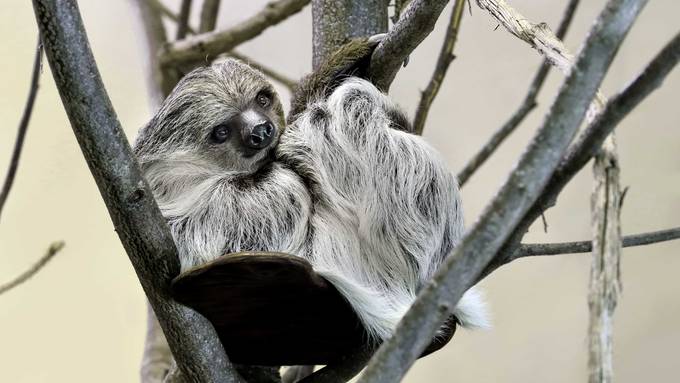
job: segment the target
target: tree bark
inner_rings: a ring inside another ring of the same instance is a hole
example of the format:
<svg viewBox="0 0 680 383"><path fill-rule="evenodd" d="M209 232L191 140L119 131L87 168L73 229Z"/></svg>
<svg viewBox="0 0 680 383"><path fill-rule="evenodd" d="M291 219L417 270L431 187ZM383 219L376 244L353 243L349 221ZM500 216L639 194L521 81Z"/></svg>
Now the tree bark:
<svg viewBox="0 0 680 383"><path fill-rule="evenodd" d="M313 68L316 69L327 57L350 39L360 37L367 37L387 31L388 23L388 7L389 0L367 0L363 1L349 0L312 0L313 31Z"/></svg>

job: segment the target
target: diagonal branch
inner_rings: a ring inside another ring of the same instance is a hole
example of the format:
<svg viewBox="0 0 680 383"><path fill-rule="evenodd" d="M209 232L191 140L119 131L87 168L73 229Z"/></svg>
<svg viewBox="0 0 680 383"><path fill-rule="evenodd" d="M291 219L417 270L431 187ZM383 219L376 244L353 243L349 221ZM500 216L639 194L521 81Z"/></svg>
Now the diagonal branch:
<svg viewBox="0 0 680 383"><path fill-rule="evenodd" d="M463 186L469 179L488 159L504 141L521 123L526 117L537 105L536 99L538 94L544 83L550 70L551 66L550 62L546 59L539 68L530 85L528 92L523 101L520 107L511 117L490 139L482 148L464 167L457 175L460 186ZM571 0L567 6L557 31L555 35L559 40L563 40L568 30L580 0Z"/></svg>
<svg viewBox="0 0 680 383"><path fill-rule="evenodd" d="M610 100L601 114L580 135L558 167L544 191L541 198L537 200L506 242L496 258L490 263L482 274L481 279L499 267L513 260L513 256L529 226L547 209L554 205L559 195L568 182L597 154L606 138L623 118L655 90L660 87L666 77L680 61L680 33L678 33L654 58L637 78L621 92Z"/></svg>
<svg viewBox="0 0 680 383"><path fill-rule="evenodd" d="M513 255L513 260L525 257L536 256L544 256L579 253L587 253L593 250L593 241L578 241L577 242L549 243L522 244ZM622 242L624 248L648 245L680 239L680 227L670 229L624 236Z"/></svg>
<svg viewBox="0 0 680 383"><path fill-rule="evenodd" d="M399 324L393 336L381 346L358 381L362 383L392 382L399 381L435 334L466 290L475 283L485 267L494 257L513 230L536 201L546 185L575 134L620 44L646 1L642 0L610 0L594 25L574 68L565 81L542 126L508 179L477 222L467 233L452 255L448 257L431 282L420 293L417 299Z"/></svg>
<svg viewBox="0 0 680 383"><path fill-rule="evenodd" d="M38 41L34 60L29 91L27 99L18 128L15 143L6 176L0 191L0 216L14 182L26 134L32 113L39 86L39 79L41 71L42 61L42 51L43 53L42 43Z"/></svg>
<svg viewBox="0 0 680 383"><path fill-rule="evenodd" d="M228 52L238 45L257 36L268 28L281 22L300 11L308 4L311 0L277 0L267 4L265 8L250 18L226 30L204 33L182 40L170 43L161 52L160 61L162 65L179 65L199 61L209 61L220 54Z"/></svg>
<svg viewBox="0 0 680 383"><path fill-rule="evenodd" d="M422 134L429 110L441 86L448 69L451 63L455 58L453 51L456 43L465 5L467 0L456 0L451 13L451 17L440 53L438 57L434 72L425 90L422 92L420 101L416 113L413 124L416 134Z"/></svg>
<svg viewBox="0 0 680 383"><path fill-rule="evenodd" d="M177 251L168 228L143 177L107 95L93 57L78 8L76 0L33 0L36 18L56 84L76 137L106 205L117 232L167 338L174 356L185 376L192 381L209 382L242 382L227 358L211 324L196 312L173 301L169 293L169 281L180 271Z"/></svg>
<svg viewBox="0 0 680 383"><path fill-rule="evenodd" d="M25 282L32 277L44 267L65 245L63 241L59 241L51 244L45 254L34 264L27 270L12 280L4 284L0 285L0 295L8 291Z"/></svg>
<svg viewBox="0 0 680 383"><path fill-rule="evenodd" d="M370 71L370 77L373 83L380 89L387 92L399 69L411 53L432 31L439 16L449 0L413 0L404 11L399 20L376 49L371 58Z"/></svg>

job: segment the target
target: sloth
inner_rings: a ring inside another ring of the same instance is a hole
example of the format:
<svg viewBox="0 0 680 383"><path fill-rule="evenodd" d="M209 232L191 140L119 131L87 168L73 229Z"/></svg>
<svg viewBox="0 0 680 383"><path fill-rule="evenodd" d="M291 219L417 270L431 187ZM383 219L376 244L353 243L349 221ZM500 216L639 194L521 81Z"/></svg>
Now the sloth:
<svg viewBox="0 0 680 383"><path fill-rule="evenodd" d="M242 62L229 58L192 71L180 81L150 122L140 131L133 149L178 247L182 272L226 254L247 251L277 251L299 256L309 261L315 271L334 285L355 311L371 340L380 342L389 337L422 288L461 239L464 230L459 188L441 156L412 130L404 113L383 93L365 79L365 66L375 44L367 40L356 40L339 50L317 71L303 80L295 93L288 122L284 118L281 102L273 87L260 72ZM463 328L485 325L484 304L475 290L468 290L452 313Z"/></svg>

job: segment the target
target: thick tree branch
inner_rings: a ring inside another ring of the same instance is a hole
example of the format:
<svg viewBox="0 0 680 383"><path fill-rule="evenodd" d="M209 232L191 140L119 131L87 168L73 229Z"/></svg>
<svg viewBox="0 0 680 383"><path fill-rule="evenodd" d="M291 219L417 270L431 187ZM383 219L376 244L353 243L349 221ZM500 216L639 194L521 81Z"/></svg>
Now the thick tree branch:
<svg viewBox="0 0 680 383"><path fill-rule="evenodd" d="M453 309L464 292L475 283L485 267L493 258L517 225L542 192L575 134L621 42L646 1L642 0L610 0L592 29L576 64L563 85L542 126L508 179L477 222L467 233L452 255L448 257L431 282L422 290L417 299L399 324L393 336L381 346L368 365L359 381L363 383L392 382L400 380Z"/></svg>
<svg viewBox="0 0 680 383"><path fill-rule="evenodd" d="M267 4L265 8L250 18L229 29L201 34L168 44L161 51L160 61L162 65L178 65L201 61L210 61L220 54L228 52L238 45L257 36L270 27L277 24L300 11L308 4L311 0L277 0Z"/></svg>
<svg viewBox="0 0 680 383"><path fill-rule="evenodd" d="M93 57L75 0L33 0L36 18L55 81L74 132L108 209L114 225L161 325L180 368L190 380L204 382L241 382L240 378L228 360L211 324L197 313L171 300L168 287L170 280L179 273L179 261L172 237L135 160L106 93Z"/></svg>
<svg viewBox="0 0 680 383"><path fill-rule="evenodd" d="M185 38L187 34L189 26L189 20L191 12L192 0L182 0L180 11L178 15L177 27L176 40L180 40Z"/></svg>
<svg viewBox="0 0 680 383"><path fill-rule="evenodd" d="M463 186L469 179L488 159L504 141L521 123L525 118L537 105L536 101L538 94L544 83L550 70L551 66L550 62L546 59L539 68L530 85L528 92L519 108L511 117L490 139L482 148L464 167L457 175L459 185ZM566 8L563 16L555 36L561 41L565 37L574 15L577 7L580 0L571 0Z"/></svg>
<svg viewBox="0 0 680 383"><path fill-rule="evenodd" d="M432 103L437 95L449 67L455 56L453 52L457 39L459 29L467 0L456 0L452 10L443 45L439 54L434 72L425 90L422 92L420 101L416 113L413 124L416 134L422 134L427 117Z"/></svg>
<svg viewBox="0 0 680 383"><path fill-rule="evenodd" d="M218 17L221 0L204 0L201 10L199 30L200 33L204 33L212 31L215 29L217 17Z"/></svg>
<svg viewBox="0 0 680 383"><path fill-rule="evenodd" d="M593 250L593 241L578 241L577 242L549 243L522 244L513 255L513 260L525 257L536 256L544 256L579 253L587 253ZM665 230L636 234L623 237L622 242L624 248L648 245L680 239L680 227Z"/></svg>
<svg viewBox="0 0 680 383"><path fill-rule="evenodd" d="M353 38L362 37L369 37L376 34L387 32L388 24L388 6L389 0L372 0L352 1L344 0L340 1L334 0L312 0L313 33L313 68L318 69L319 65L343 45Z"/></svg>
<svg viewBox="0 0 680 383"><path fill-rule="evenodd" d="M370 63L370 78L376 86L384 91L388 91L391 84L403 63L414 49L431 33L439 16L449 0L413 0L404 11L399 20L374 52Z"/></svg>
<svg viewBox="0 0 680 383"><path fill-rule="evenodd" d="M59 241L51 244L45 254L34 264L28 269L12 280L4 284L0 285L0 295L1 295L8 291L25 282L32 277L44 267L65 245L63 241Z"/></svg>
<svg viewBox="0 0 680 383"><path fill-rule="evenodd" d="M6 175L0 193L0 218L12 186L17 172L20 158L26 134L32 113L39 86L39 79L41 71L42 55L43 48L39 38L38 41L33 66L28 96L24 108L20 122L18 127L17 134L12 154Z"/></svg>
<svg viewBox="0 0 680 383"><path fill-rule="evenodd" d="M680 61L680 32L655 56L640 75L621 92L610 100L601 114L586 129L578 138L558 167L544 191L540 199L536 201L506 242L496 258L490 263L482 274L482 278L504 264L513 260L513 256L529 226L547 209L554 205L558 196L565 186L599 151L606 138L614 129L621 120L652 92L659 87L666 77Z"/></svg>

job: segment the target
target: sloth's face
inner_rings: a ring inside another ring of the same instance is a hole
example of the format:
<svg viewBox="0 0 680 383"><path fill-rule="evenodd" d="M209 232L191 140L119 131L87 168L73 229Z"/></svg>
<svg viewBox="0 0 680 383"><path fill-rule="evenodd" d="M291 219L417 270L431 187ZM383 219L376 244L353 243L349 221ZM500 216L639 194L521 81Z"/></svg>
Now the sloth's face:
<svg viewBox="0 0 680 383"><path fill-rule="evenodd" d="M208 167L215 171L239 175L254 174L273 160L273 153L285 124L280 101L271 84L257 71L238 61L229 59L209 67L197 69L184 77L163 104L159 112L141 133L134 148L140 157L166 156L160 160L176 160L193 162L203 168Z"/></svg>

